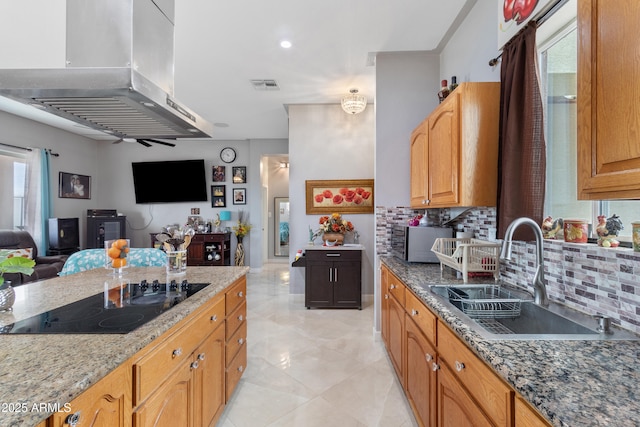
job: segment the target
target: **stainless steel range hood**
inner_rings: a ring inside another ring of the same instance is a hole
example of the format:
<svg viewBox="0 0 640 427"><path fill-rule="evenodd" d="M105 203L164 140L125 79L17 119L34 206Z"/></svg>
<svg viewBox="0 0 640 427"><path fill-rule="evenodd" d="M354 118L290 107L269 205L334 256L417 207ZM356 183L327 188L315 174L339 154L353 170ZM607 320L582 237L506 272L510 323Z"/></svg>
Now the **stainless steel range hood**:
<svg viewBox="0 0 640 427"><path fill-rule="evenodd" d="M113 135L118 138L149 139L207 138L212 135L213 126L197 114L178 102L173 96L174 51L173 46L174 29L173 0L67 0L66 51L65 68L11 69L0 70L0 95L34 106L75 122Z"/></svg>

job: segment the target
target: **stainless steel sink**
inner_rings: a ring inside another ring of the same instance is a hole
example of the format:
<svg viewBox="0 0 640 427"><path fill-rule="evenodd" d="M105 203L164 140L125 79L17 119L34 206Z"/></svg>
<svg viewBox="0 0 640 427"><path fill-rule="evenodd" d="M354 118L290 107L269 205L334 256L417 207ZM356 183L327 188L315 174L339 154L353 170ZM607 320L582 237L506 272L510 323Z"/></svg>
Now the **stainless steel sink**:
<svg viewBox="0 0 640 427"><path fill-rule="evenodd" d="M514 340L638 340L640 337L630 332L612 327L608 333L598 331L598 319L571 309L562 305L551 302L547 308L533 303L531 295L522 290L496 285L428 285L424 287L430 290L442 303L454 310L456 315L485 339Z"/></svg>

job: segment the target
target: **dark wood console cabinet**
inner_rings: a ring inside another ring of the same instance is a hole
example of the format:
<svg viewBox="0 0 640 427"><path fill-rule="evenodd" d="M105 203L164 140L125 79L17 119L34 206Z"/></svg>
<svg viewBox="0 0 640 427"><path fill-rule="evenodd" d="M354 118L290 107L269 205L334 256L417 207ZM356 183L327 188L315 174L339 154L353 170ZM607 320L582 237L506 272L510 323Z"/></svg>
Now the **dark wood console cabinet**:
<svg viewBox="0 0 640 427"><path fill-rule="evenodd" d="M305 304L307 308L355 308L362 309L361 280L362 251L350 249L346 250L334 249L320 249L316 250L306 250L305 293Z"/></svg>
<svg viewBox="0 0 640 427"><path fill-rule="evenodd" d="M187 266L227 266L231 265L230 237L232 233L198 233L193 236L190 244L187 249ZM219 255L220 258L216 260L216 255Z"/></svg>

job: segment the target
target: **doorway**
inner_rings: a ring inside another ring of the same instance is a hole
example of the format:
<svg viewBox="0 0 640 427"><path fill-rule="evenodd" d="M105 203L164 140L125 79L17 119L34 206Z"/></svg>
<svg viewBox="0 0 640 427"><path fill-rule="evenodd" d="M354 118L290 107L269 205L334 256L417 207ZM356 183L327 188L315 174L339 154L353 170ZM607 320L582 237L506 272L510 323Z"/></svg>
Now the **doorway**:
<svg viewBox="0 0 640 427"><path fill-rule="evenodd" d="M274 197L274 222L275 226L274 229L276 234L274 237L274 255L281 257L289 257L289 197Z"/></svg>

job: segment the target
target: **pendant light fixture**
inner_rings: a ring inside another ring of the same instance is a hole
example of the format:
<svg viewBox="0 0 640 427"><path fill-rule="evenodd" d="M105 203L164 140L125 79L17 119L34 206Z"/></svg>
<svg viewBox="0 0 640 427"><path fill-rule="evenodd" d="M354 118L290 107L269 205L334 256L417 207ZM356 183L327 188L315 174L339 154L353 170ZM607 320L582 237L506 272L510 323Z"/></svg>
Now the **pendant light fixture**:
<svg viewBox="0 0 640 427"><path fill-rule="evenodd" d="M356 114L360 113L365 110L367 103L366 97L358 94L358 89L351 89L349 94L342 98L341 104L344 111L349 114Z"/></svg>

